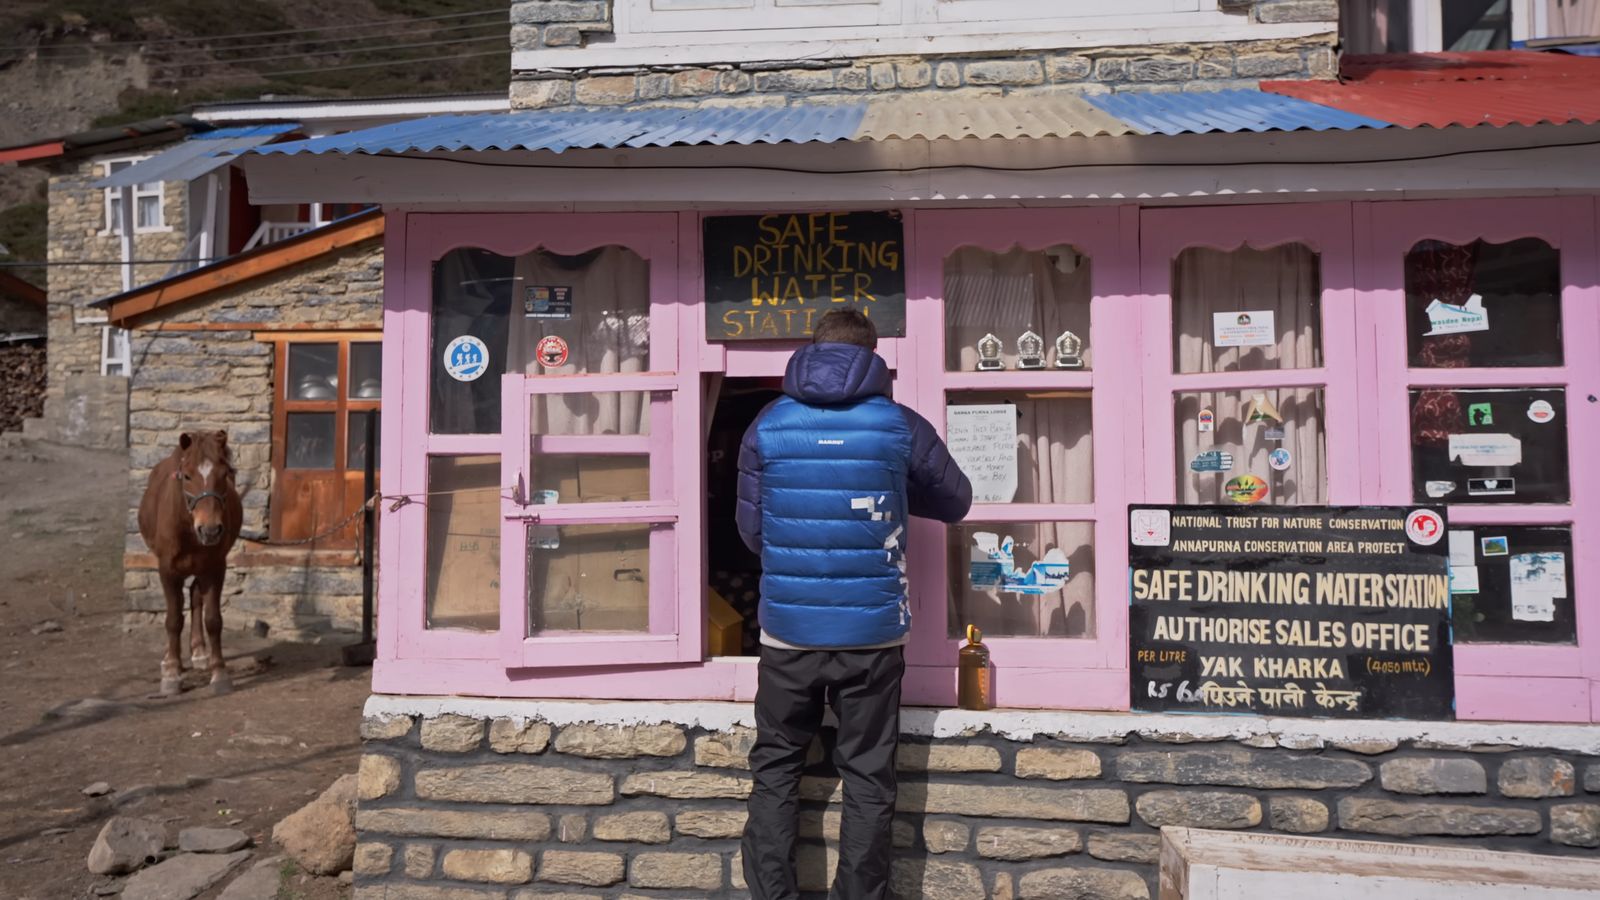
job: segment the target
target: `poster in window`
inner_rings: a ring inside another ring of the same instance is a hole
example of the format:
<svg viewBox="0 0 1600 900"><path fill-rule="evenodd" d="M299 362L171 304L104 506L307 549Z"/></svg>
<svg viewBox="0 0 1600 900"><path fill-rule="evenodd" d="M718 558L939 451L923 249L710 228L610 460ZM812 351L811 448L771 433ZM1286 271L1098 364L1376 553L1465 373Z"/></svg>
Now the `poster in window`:
<svg viewBox="0 0 1600 900"><path fill-rule="evenodd" d="M709 341L775 340L808 341L817 322L831 309L857 309L873 320L879 337L900 337L905 335L905 291L903 223L897 211L833 212L707 217L704 221L702 247Z"/></svg>
<svg viewBox="0 0 1600 900"><path fill-rule="evenodd" d="M1460 537L1448 542L1444 511L1434 507L1323 507L1134 506L1130 508L1130 667L1132 708L1137 711L1236 713L1304 717L1450 719L1454 710L1449 557L1463 547ZM1159 546L1149 539L1152 512L1166 512L1167 542Z"/></svg>

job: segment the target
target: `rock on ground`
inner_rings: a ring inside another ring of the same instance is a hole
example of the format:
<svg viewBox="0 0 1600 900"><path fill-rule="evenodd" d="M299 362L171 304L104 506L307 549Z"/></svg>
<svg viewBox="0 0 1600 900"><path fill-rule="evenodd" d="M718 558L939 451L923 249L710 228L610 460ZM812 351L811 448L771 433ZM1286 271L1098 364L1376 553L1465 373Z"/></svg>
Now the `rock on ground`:
<svg viewBox="0 0 1600 900"><path fill-rule="evenodd" d="M333 875L351 867L356 840L353 821L355 812L358 780L356 774L343 775L319 797L278 823L273 830L273 840L306 871L319 875Z"/></svg>
<svg viewBox="0 0 1600 900"><path fill-rule="evenodd" d="M215 884L250 855L249 851L242 850L229 854L182 854L136 874L127 883L121 895L122 900L191 900Z"/></svg>
<svg viewBox="0 0 1600 900"><path fill-rule="evenodd" d="M233 881L222 892L216 900L274 900L278 895L281 880L280 868L285 858L280 855L261 860Z"/></svg>
<svg viewBox="0 0 1600 900"><path fill-rule="evenodd" d="M229 853L243 848L249 845L250 837L245 833L236 829L209 827L192 827L181 830L179 837L179 849L184 852L205 853Z"/></svg>
<svg viewBox="0 0 1600 900"><path fill-rule="evenodd" d="M149 819L126 816L114 816L103 826L87 858L88 870L95 874L122 874L141 868L159 856L166 845L166 829L163 823Z"/></svg>
<svg viewBox="0 0 1600 900"><path fill-rule="evenodd" d="M110 784L104 781L98 781L83 788L81 792L84 796L95 797L102 796L111 793L113 789Z"/></svg>

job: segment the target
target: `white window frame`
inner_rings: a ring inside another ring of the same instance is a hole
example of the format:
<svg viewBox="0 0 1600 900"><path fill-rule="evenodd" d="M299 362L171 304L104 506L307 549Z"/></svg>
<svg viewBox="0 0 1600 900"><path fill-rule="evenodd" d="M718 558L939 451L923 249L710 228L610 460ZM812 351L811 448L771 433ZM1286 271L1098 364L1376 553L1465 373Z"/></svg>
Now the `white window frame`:
<svg viewBox="0 0 1600 900"><path fill-rule="evenodd" d="M172 230L165 217L165 182L134 184L133 191L135 234L164 233ZM121 232L120 214L116 211L123 189L107 187L103 189L104 201L105 227L99 234L107 236L119 236ZM108 177L117 171L120 164L134 165L145 160L149 156L136 156L100 160L101 177ZM157 224L138 224L139 200L153 196L157 199Z"/></svg>
<svg viewBox="0 0 1600 900"><path fill-rule="evenodd" d="M131 332L127 329L107 324L101 328L102 339L100 372L102 376L113 375L127 378L131 375Z"/></svg>

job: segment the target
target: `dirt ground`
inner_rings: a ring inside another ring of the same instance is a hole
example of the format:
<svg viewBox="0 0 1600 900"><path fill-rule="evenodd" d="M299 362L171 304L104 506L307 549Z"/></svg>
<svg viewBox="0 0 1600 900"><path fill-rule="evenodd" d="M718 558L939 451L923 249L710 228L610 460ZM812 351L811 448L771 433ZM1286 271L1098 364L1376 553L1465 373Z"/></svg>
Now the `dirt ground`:
<svg viewBox="0 0 1600 900"><path fill-rule="evenodd" d="M126 485L126 454L37 446L0 449L0 829L0 900L60 900L93 897L122 881L88 873L85 859L105 819L119 813L162 819L173 836L189 825L232 825L254 837L257 859L271 854L270 828L358 764L360 709L369 691L369 669L340 668L338 647L287 644L226 630L223 645L234 675L234 693L214 698L200 675L190 673L185 694L169 701L155 696L164 635L158 627L124 627L121 571ZM336 879L286 873L277 900L333 900L349 893ZM111 784L113 793L91 799L81 789L99 780Z"/></svg>

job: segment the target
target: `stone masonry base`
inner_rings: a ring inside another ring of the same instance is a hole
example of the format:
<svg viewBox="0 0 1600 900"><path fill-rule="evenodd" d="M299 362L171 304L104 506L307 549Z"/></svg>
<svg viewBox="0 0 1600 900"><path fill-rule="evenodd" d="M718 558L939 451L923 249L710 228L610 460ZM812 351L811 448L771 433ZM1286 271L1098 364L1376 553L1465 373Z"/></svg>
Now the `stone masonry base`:
<svg viewBox="0 0 1600 900"><path fill-rule="evenodd" d="M1590 854L1600 841L1600 726L1268 720L1227 717L907 710L902 723L899 807L893 834L892 886L895 897L946 900L1061 898L1146 899L1155 896L1159 828L1177 825L1432 843L1540 853ZM374 696L363 721L355 900L577 900L746 896L739 849L749 785L750 707L744 704L511 701ZM807 894L826 890L840 823L838 778L825 761L826 733L802 787L800 885Z"/></svg>

